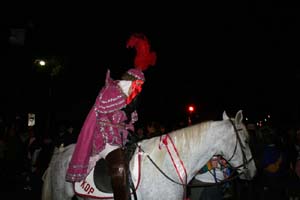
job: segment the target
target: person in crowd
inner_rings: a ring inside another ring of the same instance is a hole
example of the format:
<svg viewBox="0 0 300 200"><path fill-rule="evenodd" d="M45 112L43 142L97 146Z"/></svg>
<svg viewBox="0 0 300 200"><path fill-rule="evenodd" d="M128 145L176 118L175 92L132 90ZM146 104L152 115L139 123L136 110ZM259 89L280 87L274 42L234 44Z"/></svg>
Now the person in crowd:
<svg viewBox="0 0 300 200"><path fill-rule="evenodd" d="M77 135L78 134L74 133L74 128L72 124L70 123L68 124L64 124L60 126L59 134L55 145L57 147L65 147L71 144L75 144L77 141Z"/></svg>
<svg viewBox="0 0 300 200"><path fill-rule="evenodd" d="M5 174L5 153L6 149L5 136L5 132L6 128L4 120L2 116L0 114L0 177L3 177Z"/></svg>
<svg viewBox="0 0 300 200"><path fill-rule="evenodd" d="M146 126L146 137L147 139L157 136L161 135L161 127L159 122L155 121L151 121L147 123Z"/></svg>
<svg viewBox="0 0 300 200"><path fill-rule="evenodd" d="M200 169L198 173L192 181L193 184L205 185L207 186L191 188L190 191L190 200L223 200L224 192L227 186L229 185L223 184L217 184L219 183L225 179L230 176L230 170L225 160L220 156L213 156L205 166ZM205 184L207 184L212 184L209 186Z"/></svg>
<svg viewBox="0 0 300 200"><path fill-rule="evenodd" d="M28 137L26 149L27 159L27 169L25 175L26 184L24 188L26 190L30 190L34 189L32 187L37 185L37 181L40 176L39 175L39 163L40 153L42 149L42 142L40 134L37 132L37 128L34 126L29 126L28 129Z"/></svg>
<svg viewBox="0 0 300 200"><path fill-rule="evenodd" d="M259 131L263 138L264 142L263 154L260 167L261 172L260 183L261 181L260 196L261 199L284 199L286 195L285 192L286 179L288 174L287 156L284 149L282 147L280 137L277 130L275 128L268 126L262 126Z"/></svg>
<svg viewBox="0 0 300 200"><path fill-rule="evenodd" d="M299 199L300 199L300 129L298 128L291 127L287 130L286 139L286 145L285 143L286 148L289 166L290 170L288 182L287 187L287 195L290 200Z"/></svg>
<svg viewBox="0 0 300 200"><path fill-rule="evenodd" d="M296 158L293 166L296 174L300 180L300 128L299 128L296 133L296 138L295 143L294 147L295 145L296 154L295 158Z"/></svg>
<svg viewBox="0 0 300 200"><path fill-rule="evenodd" d="M7 134L5 137L5 141L6 147L5 155L6 171L7 173L16 175L22 172L24 165L23 166L24 156L24 146L19 136L21 134L20 133L15 122L12 122L8 125Z"/></svg>
<svg viewBox="0 0 300 200"><path fill-rule="evenodd" d="M168 133L169 130L168 129L167 125L163 123L160 123L160 132L162 135Z"/></svg>
<svg viewBox="0 0 300 200"><path fill-rule="evenodd" d="M139 140L143 140L145 137L144 133L145 135L145 130L143 126L141 126L137 128L136 131L137 139Z"/></svg>

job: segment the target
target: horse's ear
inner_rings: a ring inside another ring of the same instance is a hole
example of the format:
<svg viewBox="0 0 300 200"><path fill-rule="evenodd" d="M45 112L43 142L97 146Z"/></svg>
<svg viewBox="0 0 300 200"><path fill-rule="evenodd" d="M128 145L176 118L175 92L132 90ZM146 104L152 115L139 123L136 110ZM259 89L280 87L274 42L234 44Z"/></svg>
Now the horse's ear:
<svg viewBox="0 0 300 200"><path fill-rule="evenodd" d="M243 119L243 115L242 110L240 110L236 113L235 120L238 124L242 123Z"/></svg>
<svg viewBox="0 0 300 200"><path fill-rule="evenodd" d="M226 120L230 118L228 116L225 110L223 113L223 120Z"/></svg>

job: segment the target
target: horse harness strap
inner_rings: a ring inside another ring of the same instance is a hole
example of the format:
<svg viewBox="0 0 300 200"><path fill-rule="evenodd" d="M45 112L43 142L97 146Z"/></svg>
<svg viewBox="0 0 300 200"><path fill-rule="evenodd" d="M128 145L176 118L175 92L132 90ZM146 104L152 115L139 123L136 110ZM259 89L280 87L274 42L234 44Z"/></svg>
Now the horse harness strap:
<svg viewBox="0 0 300 200"><path fill-rule="evenodd" d="M177 149L171 137L170 137L169 134L162 136L160 138L162 142L166 148L171 159L174 167L179 178L181 183L184 184L188 183L187 182L187 174L186 169L182 160L181 159ZM159 149L161 149L161 145L160 143Z"/></svg>
<svg viewBox="0 0 300 200"><path fill-rule="evenodd" d="M150 161L161 173L164 176L172 182L176 184L181 185L184 187L188 185L187 182L187 173L183 163L179 156L179 155L175 146L169 135L168 134L163 136L165 137L163 139L161 135L160 139L161 143L163 143L166 147L168 143L168 138L170 139L172 146L173 150L175 150L180 161L179 161L181 166L183 169L185 175L181 175L176 167L175 162L173 162L174 166L175 167L177 171L176 171L180 179L181 183L174 180L170 177L163 171L160 168L153 160L142 148L139 144L138 146L139 150L145 154L146 156ZM162 144L159 144L159 149L163 148L162 147ZM168 151L170 155L170 153L172 151ZM184 177L185 181L183 181L183 179ZM171 159L173 159L172 156Z"/></svg>

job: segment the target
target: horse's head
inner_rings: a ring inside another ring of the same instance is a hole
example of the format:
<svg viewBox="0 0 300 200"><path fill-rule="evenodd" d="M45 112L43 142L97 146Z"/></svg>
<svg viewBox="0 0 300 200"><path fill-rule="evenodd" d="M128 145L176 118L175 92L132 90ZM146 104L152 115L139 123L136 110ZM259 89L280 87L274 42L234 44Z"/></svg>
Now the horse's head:
<svg viewBox="0 0 300 200"><path fill-rule="evenodd" d="M240 178L245 179L250 179L254 177L256 173L256 168L255 164L249 144L249 135L245 126L243 123L243 115L241 110L236 113L235 118L229 118L224 110L223 119L225 123L229 125L225 127L230 127L228 131L231 133L230 136L232 139L229 145L225 146L223 152L228 152L223 157L228 161L232 168L237 170L237 172L241 174Z"/></svg>

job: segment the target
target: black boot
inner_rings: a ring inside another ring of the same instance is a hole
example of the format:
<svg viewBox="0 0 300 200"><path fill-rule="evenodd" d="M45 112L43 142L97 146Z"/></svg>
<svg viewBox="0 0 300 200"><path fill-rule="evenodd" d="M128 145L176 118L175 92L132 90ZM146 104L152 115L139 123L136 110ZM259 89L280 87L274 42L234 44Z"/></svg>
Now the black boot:
<svg viewBox="0 0 300 200"><path fill-rule="evenodd" d="M130 194L128 180L128 162L126 158L125 152L126 151L121 148L119 148L109 153L105 158L108 163L108 167L109 173L111 177L111 181L114 194L114 199L117 200L129 200L130 198Z"/></svg>

